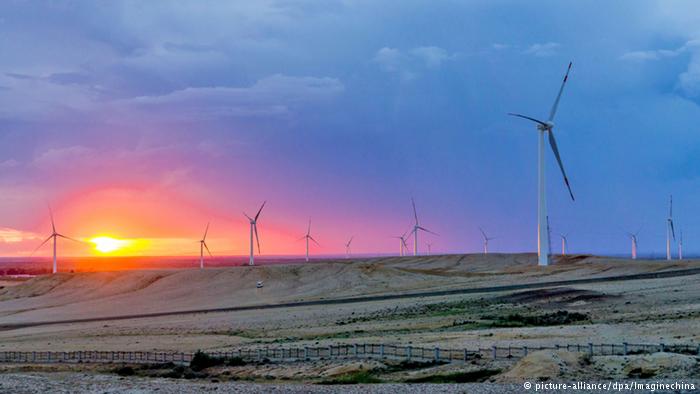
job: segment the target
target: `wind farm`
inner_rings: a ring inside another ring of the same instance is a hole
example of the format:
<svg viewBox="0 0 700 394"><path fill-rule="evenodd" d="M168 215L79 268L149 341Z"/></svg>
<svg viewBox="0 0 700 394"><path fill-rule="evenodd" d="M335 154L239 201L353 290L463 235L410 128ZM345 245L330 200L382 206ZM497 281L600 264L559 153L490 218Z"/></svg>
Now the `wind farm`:
<svg viewBox="0 0 700 394"><path fill-rule="evenodd" d="M32 0L0 3L0 140L0 392L153 393L496 393L598 391L694 392L700 387L700 260L699 253L700 141L700 46L697 38L698 6L690 2L630 1L601 4L545 2L385 2L266 0L255 2L98 2L57 0L49 5Z"/></svg>

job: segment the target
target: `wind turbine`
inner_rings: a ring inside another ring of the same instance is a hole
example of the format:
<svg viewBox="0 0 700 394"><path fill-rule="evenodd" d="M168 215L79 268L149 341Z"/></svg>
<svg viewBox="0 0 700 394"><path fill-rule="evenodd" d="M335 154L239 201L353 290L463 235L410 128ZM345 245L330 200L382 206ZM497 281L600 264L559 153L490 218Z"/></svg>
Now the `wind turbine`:
<svg viewBox="0 0 700 394"><path fill-rule="evenodd" d="M49 211L51 220L52 230L52 234L37 247L31 254L32 255L37 251L45 244L50 240L53 239L53 262L52 273L55 274L57 273L57 238L59 237L71 240L75 242L82 243L82 242L70 237L61 234L56 231L56 229L52 211L49 205Z"/></svg>
<svg viewBox="0 0 700 394"><path fill-rule="evenodd" d="M249 219L250 225L250 255L249 264L250 266L254 265L254 257L253 238L255 235L255 240L257 244L258 250L259 255L260 253L260 246L258 233L257 228L257 221L263 208L265 207L266 201L264 201L254 218L252 218L244 212L244 215Z"/></svg>
<svg viewBox="0 0 700 394"><path fill-rule="evenodd" d="M488 254L488 245L489 241L494 239L496 238L491 238L487 236L483 229L480 226L479 229L482 235L483 239L483 252L484 254Z"/></svg>
<svg viewBox="0 0 700 394"><path fill-rule="evenodd" d="M630 236L631 244L631 251L632 259L635 260L637 259L638 237L637 239L638 233L639 232L635 233L628 233L629 238Z"/></svg>
<svg viewBox="0 0 700 394"><path fill-rule="evenodd" d="M549 264L548 252L549 248L549 241L547 229L546 191L545 176L545 135L548 136L550 146L556 158L572 201L575 200L567 177L564 168L556 142L553 131L554 124L553 121L555 115L572 65L570 62L560 88L558 94L552 107L547 121L542 121L525 115L513 113L509 113L509 115L522 118L536 123L539 134L538 165L538 265L545 266Z"/></svg>
<svg viewBox="0 0 700 394"><path fill-rule="evenodd" d="M208 234L209 223L207 223L203 237L199 242L200 244L200 269L204 269L204 256L203 252L205 248L211 257L213 257L205 241L206 240L207 232Z"/></svg>
<svg viewBox="0 0 700 394"><path fill-rule="evenodd" d="M431 251L432 243L427 243L426 241L426 244L428 252L428 253L426 254L431 255Z"/></svg>
<svg viewBox="0 0 700 394"><path fill-rule="evenodd" d="M683 237L682 228L679 232L679 236L678 253L678 260L682 260L683 258Z"/></svg>
<svg viewBox="0 0 700 394"><path fill-rule="evenodd" d="M666 256L667 260L672 260L671 251L671 237L675 242L675 234L672 216L672 195L670 195L669 215L667 219L667 233L666 252Z"/></svg>
<svg viewBox="0 0 700 394"><path fill-rule="evenodd" d="M424 231L435 235L439 235L438 234L419 225L417 213L415 203L413 198L411 198L414 213L415 223L411 232L409 235L413 235L414 239L414 256L418 256L418 235L419 231Z"/></svg>
<svg viewBox="0 0 700 394"><path fill-rule="evenodd" d="M350 256L351 249L350 249L352 241L353 241L354 237L355 236L351 236L351 237L347 243L345 244L346 258L349 258Z"/></svg>
<svg viewBox="0 0 700 394"><path fill-rule="evenodd" d="M394 236L393 238L399 239L400 241L400 255L402 258L405 254L405 250L409 250L406 240L406 234L411 230L409 229L400 236Z"/></svg>
<svg viewBox="0 0 700 394"><path fill-rule="evenodd" d="M562 253L561 251L562 256L566 256L568 247L568 241L567 236L569 235L560 234L561 242L561 247Z"/></svg>
<svg viewBox="0 0 700 394"><path fill-rule="evenodd" d="M309 262L309 240L311 240L319 246L321 245L310 235L311 222L310 218L309 221L307 232L304 236L299 239L300 240L305 239L306 243L306 254L305 258L306 262Z"/></svg>

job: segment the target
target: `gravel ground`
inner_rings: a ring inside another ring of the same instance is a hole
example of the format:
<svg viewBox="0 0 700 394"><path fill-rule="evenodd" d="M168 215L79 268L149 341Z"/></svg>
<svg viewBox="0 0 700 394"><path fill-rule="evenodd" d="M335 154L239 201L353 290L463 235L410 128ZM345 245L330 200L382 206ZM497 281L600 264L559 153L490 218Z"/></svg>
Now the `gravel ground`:
<svg viewBox="0 0 700 394"><path fill-rule="evenodd" d="M494 394L536 392L532 389L526 391L521 384L416 384L412 385L400 384L387 384L332 386L325 386L302 384L265 384L251 383L194 381L167 379L130 377L126 378L110 375L78 373L0 373L0 392L21 394L26 393L142 393L203 393L214 392L237 393L374 393L382 394L397 393L447 393ZM698 392L689 390L672 391L656 390L655 393L685 393ZM601 391L576 390L576 393L598 393ZM699 387L700 381L689 380L685 383L692 383ZM548 393L573 391L539 390Z"/></svg>

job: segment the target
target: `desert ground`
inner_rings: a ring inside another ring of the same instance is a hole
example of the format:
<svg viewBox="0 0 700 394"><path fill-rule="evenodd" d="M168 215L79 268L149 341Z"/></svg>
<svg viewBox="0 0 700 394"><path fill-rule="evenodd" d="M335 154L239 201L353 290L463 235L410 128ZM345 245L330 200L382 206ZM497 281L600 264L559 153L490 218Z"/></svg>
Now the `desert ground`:
<svg viewBox="0 0 700 394"><path fill-rule="evenodd" d="M558 257L550 267L537 267L534 254L488 254L322 261L307 264L165 270L78 273L36 277L28 281L0 282L0 351L64 351L87 350L124 351L230 351L241 347L290 346L318 346L341 343L380 343L463 349L503 346L604 343L700 344L700 274L693 273L670 277L580 283L548 286L548 282L686 270L700 267L700 261L637 261L589 256ZM221 385L234 378L248 380L248 384L309 383L359 371L369 371L384 382L404 382L432 375L480 371L496 371L487 376L493 390L500 392L527 379L697 379L700 375L697 355L667 354L589 357L576 353L544 351L534 352L521 360L480 361L464 365L434 365L402 369L380 360L317 361L304 363L238 366L211 371ZM93 379L117 379L108 367L95 370L35 367L4 365L0 388L9 386L13 380L28 375L48 388L73 374L87 374ZM318 304L262 309L211 311L215 309L417 293L421 295L398 298L349 301L333 305ZM542 284L532 289L498 290L495 286ZM476 288L468 293L434 295L430 292ZM461 386L437 385L435 390L466 390ZM546 317L558 314L568 316L563 321L548 322ZM134 318L138 315L166 312L172 314ZM535 319L511 321L514 315ZM261 279L265 287L255 288Z"/></svg>

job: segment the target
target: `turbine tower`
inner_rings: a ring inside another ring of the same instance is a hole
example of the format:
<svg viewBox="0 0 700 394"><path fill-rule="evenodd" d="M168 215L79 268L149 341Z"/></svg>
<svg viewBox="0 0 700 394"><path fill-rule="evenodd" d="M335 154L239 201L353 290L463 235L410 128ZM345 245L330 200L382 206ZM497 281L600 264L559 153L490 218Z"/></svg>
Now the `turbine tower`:
<svg viewBox="0 0 700 394"><path fill-rule="evenodd" d="M561 252L562 256L566 256L568 247L568 241L567 236L569 235L560 234L561 242Z"/></svg>
<svg viewBox="0 0 700 394"><path fill-rule="evenodd" d="M483 229L480 226L479 229L482 235L483 241L483 252L484 254L488 254L488 245L489 241L494 239L496 238L491 238L487 236Z"/></svg>
<svg viewBox="0 0 700 394"><path fill-rule="evenodd" d="M353 241L354 237L355 236L351 236L351 237L347 243L345 244L346 258L348 258L350 257L351 249L350 249L352 241Z"/></svg>
<svg viewBox="0 0 700 394"><path fill-rule="evenodd" d="M545 266L549 264L548 252L549 250L549 241L547 227L546 193L545 172L545 135L548 137L549 143L557 161L572 200L575 200L563 165L553 132L554 125L553 121L572 65L570 62L556 98L551 110L547 121L542 121L532 117L514 113L509 113L509 115L529 120L536 123L539 136L538 153L538 265Z"/></svg>
<svg viewBox="0 0 700 394"><path fill-rule="evenodd" d="M52 234L37 247L30 255L31 256L50 240L54 239L53 240L53 259L52 274L57 274L57 238L59 237L71 240L75 242L82 243L82 242L70 237L61 234L56 231L56 228L51 208L49 205L49 211L51 220L52 230Z"/></svg>
<svg viewBox="0 0 700 394"><path fill-rule="evenodd" d="M264 201L256 215L252 218L244 212L244 215L249 219L250 225L250 255L249 264L250 266L254 265L254 257L253 236L257 244L258 250L259 255L260 253L260 246L257 228L257 222L262 210L267 202Z"/></svg>
<svg viewBox="0 0 700 394"><path fill-rule="evenodd" d="M209 223L207 223L203 237L199 242L200 244L200 269L204 269L204 256L203 252L205 248L211 257L213 257L205 241L206 240L207 232L208 234Z"/></svg>
<svg viewBox="0 0 700 394"><path fill-rule="evenodd" d="M305 239L306 245L306 250L305 261L309 263L309 240L311 240L319 246L321 245L310 235L311 222L310 218L309 221L307 232L304 236L299 239L300 240ZM348 249L349 247L349 242L348 244Z"/></svg>
<svg viewBox="0 0 700 394"><path fill-rule="evenodd" d="M671 237L675 242L675 234L672 216L672 195L670 196L669 215L667 221L667 225L666 256L666 260L672 260L671 251Z"/></svg>
<svg viewBox="0 0 700 394"><path fill-rule="evenodd" d="M631 242L631 251L632 259L635 260L637 259L637 254L638 242L637 233L628 233L629 238L630 236Z"/></svg>
<svg viewBox="0 0 700 394"><path fill-rule="evenodd" d="M683 237L682 228L679 232L678 254L678 260L682 260L683 258Z"/></svg>
<svg viewBox="0 0 700 394"><path fill-rule="evenodd" d="M419 231L424 231L435 235L439 235L438 234L419 225L419 222L416 209L415 203L413 198L411 198L413 208L415 223L412 230L410 234L414 237L414 256L418 256L418 235Z"/></svg>

